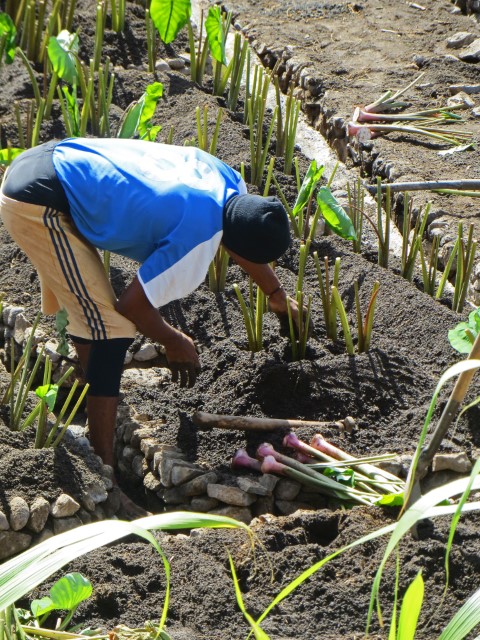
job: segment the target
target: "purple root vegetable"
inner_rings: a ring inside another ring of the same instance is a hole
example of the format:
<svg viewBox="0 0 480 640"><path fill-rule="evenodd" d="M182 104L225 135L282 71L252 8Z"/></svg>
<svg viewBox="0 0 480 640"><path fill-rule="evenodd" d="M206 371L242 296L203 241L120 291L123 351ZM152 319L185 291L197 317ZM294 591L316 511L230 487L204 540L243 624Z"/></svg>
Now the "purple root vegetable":
<svg viewBox="0 0 480 640"><path fill-rule="evenodd" d="M299 451L296 451L294 455L295 460L302 463L303 464L311 464L316 462L316 459Z"/></svg>
<svg viewBox="0 0 480 640"><path fill-rule="evenodd" d="M268 443L262 443L257 449L257 458L262 459L263 459L268 456L273 456L275 459L277 454L272 445Z"/></svg>
<svg viewBox="0 0 480 640"><path fill-rule="evenodd" d="M319 451L333 458L340 460L348 459L352 457L325 440L321 434L315 434L312 438L310 442L310 446Z"/></svg>
<svg viewBox="0 0 480 640"><path fill-rule="evenodd" d="M278 462L273 455L266 455L263 459L261 466L261 470L263 473L285 475L286 468L283 464Z"/></svg>
<svg viewBox="0 0 480 640"><path fill-rule="evenodd" d="M232 460L231 467L234 469L245 469L254 470L260 472L261 470L261 463L257 460L249 456L245 449L240 449L236 451L236 452Z"/></svg>

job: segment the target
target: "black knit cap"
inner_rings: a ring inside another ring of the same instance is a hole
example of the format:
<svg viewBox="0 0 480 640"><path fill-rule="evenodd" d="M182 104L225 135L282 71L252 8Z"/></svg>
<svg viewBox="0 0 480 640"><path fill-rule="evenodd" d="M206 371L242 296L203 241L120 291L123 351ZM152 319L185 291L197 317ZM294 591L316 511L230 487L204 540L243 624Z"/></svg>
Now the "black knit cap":
<svg viewBox="0 0 480 640"><path fill-rule="evenodd" d="M256 195L245 194L231 197L225 205L223 213L223 236L222 241L226 248L231 250L240 256L254 263L269 263L279 258L288 248L290 244L290 233L288 216L281 202L276 197L264 197Z"/></svg>

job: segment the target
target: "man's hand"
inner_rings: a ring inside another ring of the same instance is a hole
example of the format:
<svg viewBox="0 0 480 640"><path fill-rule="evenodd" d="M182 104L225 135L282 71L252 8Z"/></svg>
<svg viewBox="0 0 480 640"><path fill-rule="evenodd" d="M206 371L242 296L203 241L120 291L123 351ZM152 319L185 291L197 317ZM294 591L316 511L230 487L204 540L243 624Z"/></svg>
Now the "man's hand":
<svg viewBox="0 0 480 640"><path fill-rule="evenodd" d="M179 383L181 387L187 386L192 387L200 370L199 358L192 339L166 322L162 317L157 309L153 307L147 298L137 277L136 276L120 297L115 306L117 311L132 321L140 332L147 337L164 345L169 366L172 372L172 380Z"/></svg>
<svg viewBox="0 0 480 640"><path fill-rule="evenodd" d="M307 318L307 309L304 305L302 309L299 309L297 302L292 298L287 298L285 290L281 287L269 297L269 309L283 320L288 316L288 303L290 306L291 312L297 335L300 336L305 329L305 325ZM310 321L307 330L309 336L311 332L311 324Z"/></svg>
<svg viewBox="0 0 480 640"><path fill-rule="evenodd" d="M167 344L164 343L168 365L172 372L172 382L178 382L180 387L192 387L195 383L197 376L201 369L199 358L192 339L176 329L174 334Z"/></svg>

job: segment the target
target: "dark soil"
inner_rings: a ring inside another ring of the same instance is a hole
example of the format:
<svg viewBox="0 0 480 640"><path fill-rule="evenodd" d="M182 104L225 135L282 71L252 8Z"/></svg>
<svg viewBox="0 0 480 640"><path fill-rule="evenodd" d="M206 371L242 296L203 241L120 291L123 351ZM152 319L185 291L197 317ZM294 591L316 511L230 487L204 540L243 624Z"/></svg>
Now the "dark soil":
<svg viewBox="0 0 480 640"><path fill-rule="evenodd" d="M451 311L448 298L440 304L400 277L394 260L389 270L376 266L376 255L355 255L347 242L325 235L312 248L321 256L342 257L340 288L352 325L354 320L353 282L358 280L364 310L376 279L380 284L371 351L365 355L347 356L341 336L335 344L326 339L317 278L312 259L308 262L305 291L312 296L314 334L304 360L292 363L288 335L275 316L266 315L264 351L252 355L247 349L245 331L232 285L236 281L246 290L245 277L237 267L230 267L226 292L214 295L206 286L161 310L169 321L196 339L203 368L194 389L182 390L167 382L155 390L130 381L123 385L124 402L143 414L165 418L164 442L179 445L193 461L223 472L236 449L244 446L253 454L262 437L218 430L198 431L190 419L195 410L243 415L330 421L354 415L358 426L351 434L324 433L351 454L413 453L435 385L443 371L458 359L447 341L447 331L464 317ZM337 115L347 120L355 105L376 99L388 86L402 87L419 72L412 65L412 55L423 55L429 86L414 90L415 106L426 106L448 94L448 85L454 82L479 83L480 66L446 58L445 39L457 31L480 31L472 17L452 14L450 2L427 0L425 12L406 4L367 1L361 4L238 0L234 17L258 43L264 42L280 56L287 44L309 59L313 75L322 79L324 90L319 99L328 112L325 122ZM174 640L245 638L249 631L236 604L226 549L232 553L248 612L257 617L283 586L313 564L353 540L394 521L398 514L375 507L303 511L288 517L264 517L253 526L260 542L254 559L246 536L237 532L206 531L198 535L159 536L172 568L172 593L167 627ZM372 580L383 553L384 542L376 540L353 550L329 563L272 612L263 625L272 639L337 640L363 637ZM158 617L165 593L165 580L160 559L148 545L131 540L95 552L68 566L87 575L96 587L91 602L80 609L76 617L107 630L120 623L135 627ZM418 639L436 638L453 614L478 587L479 564L478 516L467 516L460 522L451 559L449 592L442 601L445 577L443 558L450 522L438 520L405 539L400 551L403 590L421 568L427 587ZM0 488L3 501L12 494L30 496L36 491L53 497L62 491L73 493L89 473L68 445L57 454L30 451L28 436L20 437L0 428ZM372 152L399 167L395 178L420 180L443 177L479 178L478 152L439 159L437 145L395 138L376 141ZM114 103L117 117L153 78L145 69L146 49L142 6L128 4L128 27L123 37L107 32L106 50L116 68ZM156 77L165 84L165 98L156 112L165 137L171 125L177 145L196 135L195 107L209 104L212 128L220 101L179 73L169 72ZM0 287L9 303L23 305L32 319L39 307L39 287L33 267L1 229ZM1 142L18 145L12 101L31 97L28 79L19 61L1 71L2 90L0 98ZM249 147L241 117L227 112L223 120L217 155L238 169L242 161L249 166ZM472 460L478 458L480 409L469 409L441 447L446 451L466 451ZM77 25L82 27L82 56L91 56L94 12L92 2L79 2ZM298 266L298 241L279 262L278 272L287 290L294 291ZM112 279L118 291L130 280L137 266L123 259L113 259ZM381 593L388 621L394 583L394 563L388 563ZM43 127L41 141L64 135L61 118ZM465 220L478 215L478 204L463 200ZM277 172L291 201L295 198L294 183ZM183 38L161 56L182 53ZM44 318L42 327L53 334L52 318ZM374 622L374 630L381 638L389 635ZM457 202L450 215L464 216ZM479 124L469 120L468 127L478 131ZM313 432L305 429L298 434L309 438ZM441 395L439 412L449 395ZM309 160L300 157L303 170Z"/></svg>

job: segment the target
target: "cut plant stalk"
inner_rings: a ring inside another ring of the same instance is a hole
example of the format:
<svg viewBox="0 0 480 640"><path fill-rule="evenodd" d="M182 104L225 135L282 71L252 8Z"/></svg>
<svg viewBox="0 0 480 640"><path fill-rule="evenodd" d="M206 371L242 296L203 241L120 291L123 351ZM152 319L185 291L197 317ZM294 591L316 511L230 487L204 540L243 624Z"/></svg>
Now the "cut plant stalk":
<svg viewBox="0 0 480 640"><path fill-rule="evenodd" d="M353 122L376 122L381 121L388 122L411 121L419 121L420 123L424 121L433 122L454 120L459 121L463 120L460 115L452 113L453 110L465 108L460 104L447 108L434 108L423 110L417 112L389 114L377 112L370 112L357 107L352 118Z"/></svg>
<svg viewBox="0 0 480 640"><path fill-rule="evenodd" d="M336 286L331 286L331 293L335 308L341 323L345 341L347 353L350 355L354 355L355 351L352 337L350 327L345 308L341 299L340 295Z"/></svg>
<svg viewBox="0 0 480 640"><path fill-rule="evenodd" d="M396 491L401 492L404 487L404 483L396 476L386 471L368 463L363 463L357 466L358 470L366 476L380 483L388 483L388 492L393 492L391 482L395 487ZM355 458L324 439L321 434L317 434L311 439L310 446L313 448L340 461L348 461L350 464Z"/></svg>
<svg viewBox="0 0 480 640"><path fill-rule="evenodd" d="M110 0L111 4L112 26L112 30L116 32L116 33L120 33L124 31L125 23L125 0Z"/></svg>
<svg viewBox="0 0 480 640"><path fill-rule="evenodd" d="M442 130L431 127L414 127L406 125L368 124L362 125L351 121L347 126L348 136L359 136L363 139L368 139L382 133L398 132L420 136L424 135L448 144L456 146L468 141L472 140L472 134L459 131L448 133L442 131Z"/></svg>
<svg viewBox="0 0 480 640"><path fill-rule="evenodd" d="M261 469L263 473L274 473L286 476L301 483L302 484L313 488L332 497L342 500L357 502L370 505L374 503L375 499L372 493L367 492L363 492L338 482L289 457L275 451L271 445L265 443L258 448L257 452L257 456L263 459L262 465Z"/></svg>
<svg viewBox="0 0 480 640"><path fill-rule="evenodd" d="M379 489L383 494L389 494L398 490L398 485L402 484L401 480L395 477L395 480L384 477L380 480L379 478L375 477L375 473L381 474L381 470L371 466L371 462L390 459L394 457L394 454L389 454L367 458L358 459L345 454L345 459L340 459L336 456L327 453L302 441L293 432L286 435L283 440L283 446L293 449L307 459L301 461L314 470L320 470L333 467L351 467L355 469L356 473L355 478L356 482L363 490L373 493L378 493ZM364 473L366 469L369 473ZM363 466L363 474L361 468ZM322 462L315 462L319 460Z"/></svg>
<svg viewBox="0 0 480 640"><path fill-rule="evenodd" d="M389 110L398 109L408 106L408 103L398 102L398 98L408 91L412 87L426 74L423 72L404 88L394 92L391 90L386 91L381 97L374 102L364 107L364 111L370 113L375 113L382 110L389 111Z"/></svg>
<svg viewBox="0 0 480 640"><path fill-rule="evenodd" d="M265 142L263 142L263 130L266 107L266 99L259 105L254 105L252 97L248 102L250 142L251 170L251 182L260 188L265 170L266 160L275 122L276 114L276 107L274 110L270 124L266 135ZM259 106L257 113L257 117L255 117L254 106Z"/></svg>
<svg viewBox="0 0 480 640"><path fill-rule="evenodd" d="M250 457L245 449L240 449L236 451L236 452L232 460L231 467L234 469L244 469L253 470L259 472L261 471L261 462L254 458Z"/></svg>

